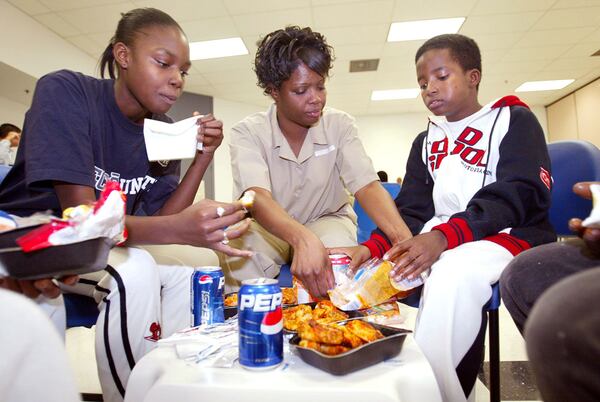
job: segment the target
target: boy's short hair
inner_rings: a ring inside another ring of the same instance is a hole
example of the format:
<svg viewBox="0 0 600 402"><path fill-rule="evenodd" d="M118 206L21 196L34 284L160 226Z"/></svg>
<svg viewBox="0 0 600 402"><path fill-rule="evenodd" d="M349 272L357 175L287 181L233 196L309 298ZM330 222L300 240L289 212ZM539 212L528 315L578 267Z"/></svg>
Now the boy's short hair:
<svg viewBox="0 0 600 402"><path fill-rule="evenodd" d="M22 130L18 127L12 124L8 123L3 123L5 124L0 125L0 139L2 139L6 137L10 132L16 132L20 134Z"/></svg>
<svg viewBox="0 0 600 402"><path fill-rule="evenodd" d="M422 55L426 52L433 49L448 49L454 60L462 67L464 71L476 69L482 72L481 57L480 49L474 40L466 36L459 34L442 34L429 39L418 49L415 58L415 64Z"/></svg>
<svg viewBox="0 0 600 402"><path fill-rule="evenodd" d="M284 81L288 79L299 64L303 63L324 78L327 78L332 65L333 55L333 48L328 45L324 36L308 27L289 26L285 28L277 30L266 35L258 44L254 67L258 80L258 85L263 89L265 94L270 94L273 89L279 89Z"/></svg>

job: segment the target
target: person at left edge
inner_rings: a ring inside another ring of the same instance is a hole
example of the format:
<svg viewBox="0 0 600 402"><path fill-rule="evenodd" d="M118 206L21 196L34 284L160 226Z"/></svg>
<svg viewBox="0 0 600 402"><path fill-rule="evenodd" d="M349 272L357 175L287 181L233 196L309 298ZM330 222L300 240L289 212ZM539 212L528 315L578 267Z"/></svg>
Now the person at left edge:
<svg viewBox="0 0 600 402"><path fill-rule="evenodd" d="M99 304L100 313L96 328L96 351L99 375L105 401L123 400L130 371L139 359L156 345L154 341L189 325L190 298L189 287L192 268L178 265L158 265L147 251L130 246L145 244L181 244L216 249L229 254L247 256L252 253L234 249L223 240L242 235L247 228L247 222L225 232L224 228L243 221L245 214L240 203L229 204L206 200L192 204L202 177L222 139L222 123L210 115L198 119L198 140L204 143L203 151L197 153L183 179L179 181L180 161L148 162L143 135L143 118L172 121L165 115L182 93L190 62L188 41L180 26L168 15L158 9L142 8L124 13L101 59L101 72L108 70L111 79L98 79L67 70L50 73L38 81L30 109L27 113L16 163L0 187L0 208L16 215L26 216L39 211L51 210L58 216L64 208L95 201L107 180L117 180L127 197L126 224L129 234L126 246L111 249L107 268L96 275L85 275L73 291L92 295ZM50 280L18 281L5 278L2 285L35 299L40 295L57 297L61 291ZM49 305L50 301L38 299L38 304ZM54 304L54 311L63 307L61 302ZM64 322L57 326L64 329Z"/></svg>

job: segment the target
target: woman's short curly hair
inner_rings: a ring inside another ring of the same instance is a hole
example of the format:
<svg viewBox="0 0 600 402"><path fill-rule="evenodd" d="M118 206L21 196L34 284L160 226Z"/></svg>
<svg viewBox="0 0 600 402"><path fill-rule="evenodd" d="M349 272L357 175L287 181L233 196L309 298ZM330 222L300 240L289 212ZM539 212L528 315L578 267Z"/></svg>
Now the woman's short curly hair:
<svg viewBox="0 0 600 402"><path fill-rule="evenodd" d="M266 35L263 39L259 41L255 59L254 69L258 79L258 85L263 89L265 94L269 95L273 89L279 89L284 81L288 79L301 62L323 77L327 77L333 61L333 48L328 45L324 36L308 27L289 26L284 29L277 30Z"/></svg>

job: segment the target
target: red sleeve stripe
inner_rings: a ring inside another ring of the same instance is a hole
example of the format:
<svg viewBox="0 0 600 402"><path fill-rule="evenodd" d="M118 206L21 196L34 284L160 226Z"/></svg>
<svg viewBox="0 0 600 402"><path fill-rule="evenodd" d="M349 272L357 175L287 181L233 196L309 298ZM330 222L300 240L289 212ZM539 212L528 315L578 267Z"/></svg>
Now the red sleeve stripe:
<svg viewBox="0 0 600 402"><path fill-rule="evenodd" d="M528 242L506 233L499 233L482 239L493 242L503 247L508 251L514 256L518 255L521 252L531 248L531 246Z"/></svg>
<svg viewBox="0 0 600 402"><path fill-rule="evenodd" d="M432 230L438 230L442 232L446 238L448 243L447 249L451 249L456 247L461 244L473 241L473 234L466 221L460 218L452 218L446 223L438 225L432 228Z"/></svg>
<svg viewBox="0 0 600 402"><path fill-rule="evenodd" d="M361 243L369 249L371 253L371 257L375 257L382 258L385 252L391 248L391 246L387 240L387 239L377 233L373 233L370 239L363 243Z"/></svg>

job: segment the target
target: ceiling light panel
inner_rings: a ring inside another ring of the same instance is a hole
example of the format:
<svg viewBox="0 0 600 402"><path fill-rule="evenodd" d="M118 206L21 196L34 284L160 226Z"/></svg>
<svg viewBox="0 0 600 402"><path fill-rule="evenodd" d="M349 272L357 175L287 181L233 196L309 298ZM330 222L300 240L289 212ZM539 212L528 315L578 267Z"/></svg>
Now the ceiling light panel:
<svg viewBox="0 0 600 402"><path fill-rule="evenodd" d="M207 41L195 42L190 43L190 59L195 60L210 59L227 57L248 54L248 50L240 37L234 37L236 38L231 38Z"/></svg>
<svg viewBox="0 0 600 402"><path fill-rule="evenodd" d="M407 41L428 39L435 36L442 34L457 33L466 19L463 17L459 17L457 18L437 19L416 21L396 22L392 23L390 27L387 40L388 42Z"/></svg>
<svg viewBox="0 0 600 402"><path fill-rule="evenodd" d="M524 92L541 91L556 90L561 89L567 86L572 83L575 79L567 79L565 80L560 80L538 81L532 81L526 82L519 86L514 92Z"/></svg>

